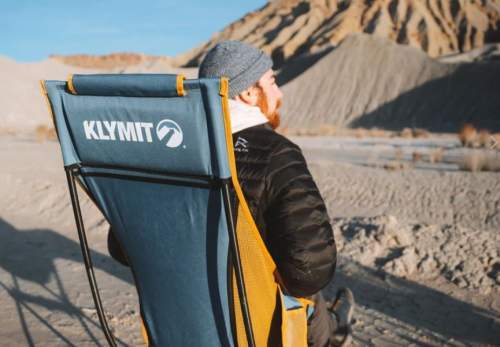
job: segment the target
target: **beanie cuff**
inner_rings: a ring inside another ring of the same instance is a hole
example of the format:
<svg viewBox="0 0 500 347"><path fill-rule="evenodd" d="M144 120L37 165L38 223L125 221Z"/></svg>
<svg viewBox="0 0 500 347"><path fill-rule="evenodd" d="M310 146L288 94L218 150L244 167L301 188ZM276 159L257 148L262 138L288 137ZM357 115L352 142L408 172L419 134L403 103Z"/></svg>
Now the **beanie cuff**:
<svg viewBox="0 0 500 347"><path fill-rule="evenodd" d="M229 92L228 94L229 98L233 98L238 95L242 92L256 83L268 70L272 68L273 64L271 58L267 56L263 51L255 62L249 67L239 75L229 80Z"/></svg>

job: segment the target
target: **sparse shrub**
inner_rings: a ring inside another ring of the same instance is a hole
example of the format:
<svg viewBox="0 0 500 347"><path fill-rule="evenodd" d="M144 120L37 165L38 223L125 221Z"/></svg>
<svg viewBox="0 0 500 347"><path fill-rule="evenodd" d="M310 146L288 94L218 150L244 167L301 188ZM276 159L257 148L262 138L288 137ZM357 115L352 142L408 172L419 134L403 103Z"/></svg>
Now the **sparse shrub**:
<svg viewBox="0 0 500 347"><path fill-rule="evenodd" d="M401 148L397 148L395 151L395 160L397 161L401 161L403 158L403 150Z"/></svg>
<svg viewBox="0 0 500 347"><path fill-rule="evenodd" d="M51 128L45 125L38 125L35 130L36 136L36 140L39 142L43 142L47 140L49 140L53 141L57 139L57 137L55 129L51 127Z"/></svg>
<svg viewBox="0 0 500 347"><path fill-rule="evenodd" d="M500 151L500 133L496 133L491 135L491 143L489 148L495 150Z"/></svg>
<svg viewBox="0 0 500 347"><path fill-rule="evenodd" d="M416 152L416 151L412 153L412 160L414 163L420 161L422 158L422 154L420 152Z"/></svg>
<svg viewBox="0 0 500 347"><path fill-rule="evenodd" d="M430 135L428 131L424 129L419 128L415 128L414 130L413 128L413 137L418 138L428 138Z"/></svg>
<svg viewBox="0 0 500 347"><path fill-rule="evenodd" d="M482 129L478 132L477 139L478 144L480 147L489 148L492 142L492 139L491 134L489 131Z"/></svg>
<svg viewBox="0 0 500 347"><path fill-rule="evenodd" d="M435 163L442 162L444 152L442 148L438 148L434 150L429 154L429 162L431 163Z"/></svg>
<svg viewBox="0 0 500 347"><path fill-rule="evenodd" d="M475 172L482 171L500 171L500 157L497 152L489 151L474 150L464 156L463 161L459 163L459 167L463 170Z"/></svg>
<svg viewBox="0 0 500 347"><path fill-rule="evenodd" d="M370 129L370 136L373 137L378 137L385 138L390 137L391 133L389 131L377 128L374 128Z"/></svg>
<svg viewBox="0 0 500 347"><path fill-rule="evenodd" d="M320 135L336 135L338 132L337 126L326 124L319 126L318 133Z"/></svg>
<svg viewBox="0 0 500 347"><path fill-rule="evenodd" d="M405 128L398 134L402 137L405 138L411 138L413 137L413 133L411 129L409 128Z"/></svg>
<svg viewBox="0 0 500 347"><path fill-rule="evenodd" d="M394 160L386 163L383 166L384 169L392 171L408 169L411 166L407 163L402 162L400 161Z"/></svg>
<svg viewBox="0 0 500 347"><path fill-rule="evenodd" d="M0 135L16 135L16 131L13 129L8 128L4 128L0 127Z"/></svg>
<svg viewBox="0 0 500 347"><path fill-rule="evenodd" d="M358 128L354 129L354 137L359 138L364 138L368 136L369 135L369 131L367 129L361 128Z"/></svg>
<svg viewBox="0 0 500 347"><path fill-rule="evenodd" d="M475 127L472 125L467 123L463 125L458 134L459 139L463 146L468 147L475 147L475 144L477 135L477 131Z"/></svg>

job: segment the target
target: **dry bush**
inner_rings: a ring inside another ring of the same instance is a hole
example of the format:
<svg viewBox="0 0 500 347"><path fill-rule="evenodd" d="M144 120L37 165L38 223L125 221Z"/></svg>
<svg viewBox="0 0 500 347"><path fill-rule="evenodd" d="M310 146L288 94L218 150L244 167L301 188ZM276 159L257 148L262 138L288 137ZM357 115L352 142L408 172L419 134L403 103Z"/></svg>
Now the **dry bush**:
<svg viewBox="0 0 500 347"><path fill-rule="evenodd" d="M318 134L321 135L325 136L328 135L337 135L338 133L338 129L336 126L327 124L323 124L325 125L321 125L318 129Z"/></svg>
<svg viewBox="0 0 500 347"><path fill-rule="evenodd" d="M477 136L477 131L475 127L472 125L467 123L463 125L458 134L459 139L463 146L468 147L475 147L476 140Z"/></svg>
<svg viewBox="0 0 500 347"><path fill-rule="evenodd" d="M431 163L435 163L442 162L443 158L444 151L442 148L438 148L434 150L429 154L429 162Z"/></svg>
<svg viewBox="0 0 500 347"><path fill-rule="evenodd" d="M411 129L409 128L404 128L403 130L399 132L399 136L403 138L411 138L413 137L413 133Z"/></svg>
<svg viewBox="0 0 500 347"><path fill-rule="evenodd" d="M414 129L413 130L413 134L414 138L428 138L430 135L429 131L425 130L427 129L416 128Z"/></svg>
<svg viewBox="0 0 500 347"><path fill-rule="evenodd" d="M494 149L495 150L500 151L500 133L495 133L491 135L491 142L490 149Z"/></svg>
<svg viewBox="0 0 500 347"><path fill-rule="evenodd" d="M482 171L500 171L500 157L498 153L491 151L487 151L475 150L470 153L466 154L463 158L462 162L459 163L459 167L463 170L475 172Z"/></svg>
<svg viewBox="0 0 500 347"><path fill-rule="evenodd" d="M377 128L373 128L371 129L370 130L370 136L373 137L377 137L386 138L391 137L392 133L392 132L385 130Z"/></svg>
<svg viewBox="0 0 500 347"><path fill-rule="evenodd" d="M402 128L404 129L400 131L395 133L395 136L398 136L404 138L428 138L430 135L429 131L426 130L421 128Z"/></svg>
<svg viewBox="0 0 500 347"><path fill-rule="evenodd" d="M395 160L394 160L386 163L384 163L383 168L390 171L402 170L410 168L410 165L401 161Z"/></svg>
<svg viewBox="0 0 500 347"><path fill-rule="evenodd" d="M402 149L401 148L397 148L395 151L395 160L397 161L401 161L403 158L404 154Z"/></svg>
<svg viewBox="0 0 500 347"><path fill-rule="evenodd" d="M482 129L481 129L478 134L477 137L477 142L480 147L488 148L490 147L492 143L492 139L491 134L489 131Z"/></svg>
<svg viewBox="0 0 500 347"><path fill-rule="evenodd" d="M500 138L499 134L492 134L487 130L484 129L478 130L470 124L465 124L461 129L458 134L459 139L463 146L473 148L481 148L494 149L500 146Z"/></svg>
<svg viewBox="0 0 500 347"><path fill-rule="evenodd" d="M55 141L57 138L56 132L54 128L53 127L49 127L45 125L40 125L35 128L36 138L37 142L43 142L47 140Z"/></svg>
<svg viewBox="0 0 500 347"><path fill-rule="evenodd" d="M16 135L16 131L14 129L8 128L0 128L0 135Z"/></svg>
<svg viewBox="0 0 500 347"><path fill-rule="evenodd" d="M414 163L420 161L422 158L422 153L416 151L412 153L412 160Z"/></svg>

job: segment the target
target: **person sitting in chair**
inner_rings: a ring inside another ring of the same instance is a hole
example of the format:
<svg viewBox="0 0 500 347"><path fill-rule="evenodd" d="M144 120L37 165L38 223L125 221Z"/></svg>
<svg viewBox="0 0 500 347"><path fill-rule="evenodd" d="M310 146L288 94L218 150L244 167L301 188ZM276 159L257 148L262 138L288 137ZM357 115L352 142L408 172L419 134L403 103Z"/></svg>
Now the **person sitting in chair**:
<svg viewBox="0 0 500 347"><path fill-rule="evenodd" d="M264 241L277 266L282 288L290 295L310 298L315 302L314 311L308 321L308 346L320 347L346 345L351 337L350 326L354 302L351 291L345 287L340 289L334 302L326 302L320 291L332 280L336 266L336 247L326 207L299 147L274 130L280 125L279 109L283 95L276 82L271 58L258 49L240 41L225 41L217 44L206 55L199 68L199 78L218 78L225 77L229 79L229 106L238 179L254 219ZM111 255L122 263L127 263L113 235L110 231L108 245Z"/></svg>

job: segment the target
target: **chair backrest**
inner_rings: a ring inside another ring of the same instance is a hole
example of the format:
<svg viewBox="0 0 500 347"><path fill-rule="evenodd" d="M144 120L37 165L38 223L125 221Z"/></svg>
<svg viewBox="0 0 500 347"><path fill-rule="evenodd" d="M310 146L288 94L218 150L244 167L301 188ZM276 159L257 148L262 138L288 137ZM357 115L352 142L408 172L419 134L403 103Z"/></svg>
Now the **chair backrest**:
<svg viewBox="0 0 500 347"><path fill-rule="evenodd" d="M47 97L61 146L66 172L76 172L79 181L110 223L132 269L139 297L142 315L150 346L247 346L254 340L256 346L283 345L305 346L305 328L294 329L292 316L297 317L297 305L286 305L275 277L276 267L259 234L237 179L227 101L228 83L226 79L185 80L181 75L138 74L134 75L75 75L64 81L46 81L41 84ZM229 188L233 189L238 203L237 212L229 209ZM277 314L281 305L283 313L289 306L293 315ZM293 335L289 331L300 331L301 336ZM79 218L75 211L75 216L80 233ZM239 261L233 262L236 255Z"/></svg>

